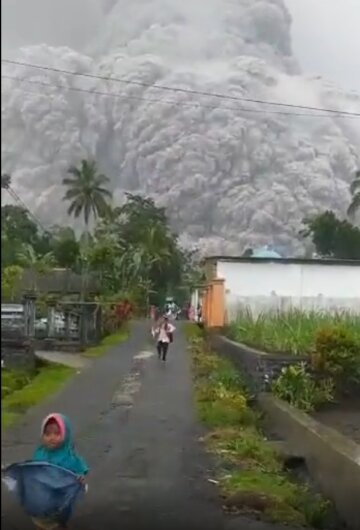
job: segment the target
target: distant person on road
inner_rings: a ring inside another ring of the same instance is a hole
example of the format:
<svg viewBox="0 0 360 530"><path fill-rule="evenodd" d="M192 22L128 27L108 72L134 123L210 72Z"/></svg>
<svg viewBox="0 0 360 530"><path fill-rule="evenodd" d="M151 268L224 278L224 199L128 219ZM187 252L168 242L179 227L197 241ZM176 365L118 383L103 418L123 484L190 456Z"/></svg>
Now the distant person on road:
<svg viewBox="0 0 360 530"><path fill-rule="evenodd" d="M176 328L169 321L169 319L166 315L158 321L156 325L152 330L152 335L157 339L157 343L158 358L165 362L166 360L169 344L173 342L173 334Z"/></svg>

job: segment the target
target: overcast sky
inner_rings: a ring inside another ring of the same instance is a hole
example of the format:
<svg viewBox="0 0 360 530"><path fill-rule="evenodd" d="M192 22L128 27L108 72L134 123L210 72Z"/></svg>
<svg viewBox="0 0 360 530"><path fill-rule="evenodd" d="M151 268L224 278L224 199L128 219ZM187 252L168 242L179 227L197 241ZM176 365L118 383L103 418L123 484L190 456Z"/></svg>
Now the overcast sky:
<svg viewBox="0 0 360 530"><path fill-rule="evenodd" d="M293 48L305 72L323 75L348 89L353 89L360 93L360 0L285 0L293 16Z"/></svg>

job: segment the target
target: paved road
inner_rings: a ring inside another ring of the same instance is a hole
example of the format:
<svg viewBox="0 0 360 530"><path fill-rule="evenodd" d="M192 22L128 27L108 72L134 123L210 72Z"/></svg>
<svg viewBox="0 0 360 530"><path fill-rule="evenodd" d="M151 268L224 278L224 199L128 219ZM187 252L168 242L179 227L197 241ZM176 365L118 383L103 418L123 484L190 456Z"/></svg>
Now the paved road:
<svg viewBox="0 0 360 530"><path fill-rule="evenodd" d="M184 335L179 331L169 353L169 358L166 364L158 360L148 340L148 324L135 322L129 341L109 351L107 355L97 360L78 374L61 393L28 413L20 424L5 433L2 439L2 462L8 463L28 457L37 441L40 420L49 412L57 410L69 415L74 425L78 448L90 463L89 491L85 501L79 507L73 522L73 528L79 530L127 529L192 530L203 528L210 530L274 530L279 528L243 518L230 519L222 513L215 487L207 481L212 475L210 463L197 441L200 433L193 409L191 377ZM2 521L6 530L27 530L33 527L2 488Z"/></svg>

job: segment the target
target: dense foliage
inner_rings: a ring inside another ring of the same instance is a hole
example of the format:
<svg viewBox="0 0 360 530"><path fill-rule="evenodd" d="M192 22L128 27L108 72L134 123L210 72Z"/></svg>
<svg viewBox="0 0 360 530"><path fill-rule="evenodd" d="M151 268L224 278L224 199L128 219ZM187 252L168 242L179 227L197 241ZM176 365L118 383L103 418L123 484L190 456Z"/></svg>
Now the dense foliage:
<svg viewBox="0 0 360 530"><path fill-rule="evenodd" d="M192 256L180 248L177 237L170 229L165 209L157 207L152 199L135 195L127 194L125 203L120 206L110 207L111 192L105 187L108 182L107 177L98 172L95 162L83 160L79 168L73 167L69 168L70 177L63 180L65 188L64 201L69 203L69 213L77 217L83 215L86 231L78 238L71 226L54 226L45 232L28 210L21 205L7 205L2 207L2 300L11 300L16 296L14 286L19 279L22 269L29 268L39 273L44 273L54 267L68 268L88 278L90 272L99 275L101 282L101 299L129 299L138 307L146 307L149 303L160 304L166 295L175 296L180 303L187 295L193 276ZM6 190L11 184L11 178L6 176ZM90 218L95 226L91 234L89 227Z"/></svg>
<svg viewBox="0 0 360 530"><path fill-rule="evenodd" d="M360 260L360 229L356 226L347 220L341 220L332 211L328 210L303 221L305 228L300 231L300 235L305 238L310 238L318 254L323 257L342 259L349 259ZM348 215L351 220L354 220L360 208L360 171L357 171L355 177L350 186L351 197L351 201L348 208Z"/></svg>
<svg viewBox="0 0 360 530"><path fill-rule="evenodd" d="M345 220L338 219L334 213L329 210L319 215L304 221L306 228L300 233L305 237L310 237L319 255L325 257L341 259L360 259L360 229Z"/></svg>

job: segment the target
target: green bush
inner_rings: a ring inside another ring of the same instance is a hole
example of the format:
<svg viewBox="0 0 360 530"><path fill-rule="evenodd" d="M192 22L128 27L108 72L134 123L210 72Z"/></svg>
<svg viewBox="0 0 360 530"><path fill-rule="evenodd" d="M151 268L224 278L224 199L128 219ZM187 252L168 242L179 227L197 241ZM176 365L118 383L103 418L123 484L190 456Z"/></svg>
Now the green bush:
<svg viewBox="0 0 360 530"><path fill-rule="evenodd" d="M321 404L332 401L334 396L334 384L332 379L325 379L317 381L306 369L303 363L299 365L294 365L283 368L279 377L273 382L272 387L273 392L281 399L302 410L309 412L313 410Z"/></svg>
<svg viewBox="0 0 360 530"><path fill-rule="evenodd" d="M338 326L328 327L324 327L318 330L315 337L315 347L312 356L312 364L315 369L321 373L327 374L333 378L338 385L348 381L353 382L360 383L360 339L346 327Z"/></svg>

